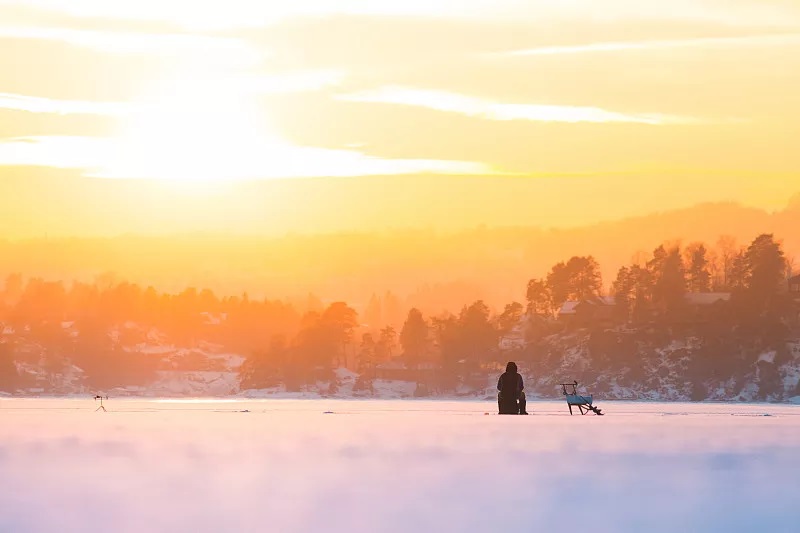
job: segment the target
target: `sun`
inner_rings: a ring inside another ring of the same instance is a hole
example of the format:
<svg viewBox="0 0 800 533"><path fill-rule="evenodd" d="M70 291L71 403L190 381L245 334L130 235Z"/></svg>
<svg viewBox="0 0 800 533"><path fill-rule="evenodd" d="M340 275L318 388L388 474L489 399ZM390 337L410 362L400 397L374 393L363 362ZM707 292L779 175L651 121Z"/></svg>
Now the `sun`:
<svg viewBox="0 0 800 533"><path fill-rule="evenodd" d="M263 79L223 77L215 80L186 78L160 83L132 106L121 123L119 131L100 158L104 163L93 176L111 178L142 178L177 184L216 184L246 180L321 177L339 177L428 173L486 174L491 170L483 164L457 161L416 159L387 159L348 147L327 147L295 145L280 137L272 127L261 103Z"/></svg>
<svg viewBox="0 0 800 533"><path fill-rule="evenodd" d="M269 127L268 119L258 105L254 95L231 83L208 80L181 80L161 84L138 102L123 123L114 143L114 153L108 158L109 166L101 173L108 177L144 178L193 183L231 181L257 177L262 174L269 156L269 174L279 174L290 169L280 168L282 159L274 155L284 152L286 144Z"/></svg>

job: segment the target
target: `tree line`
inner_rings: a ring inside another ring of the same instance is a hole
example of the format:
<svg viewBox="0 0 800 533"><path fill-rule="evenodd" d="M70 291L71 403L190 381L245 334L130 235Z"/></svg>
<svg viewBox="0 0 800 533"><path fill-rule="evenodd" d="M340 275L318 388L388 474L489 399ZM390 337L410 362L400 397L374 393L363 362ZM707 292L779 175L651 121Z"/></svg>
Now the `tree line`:
<svg viewBox="0 0 800 533"><path fill-rule="evenodd" d="M480 299L456 311L426 317L418 308L408 310L401 324L362 323L356 310L345 302L336 302L302 313L281 300L251 300L247 295L219 297L209 290L190 288L176 294L163 293L151 288L101 277L93 283L49 281L38 278L24 280L20 273L8 276L0 293L0 322L15 332L0 343L0 388L12 378L16 345L22 340L41 347L41 364L54 375L69 362L83 369L90 385L107 387L143 383L152 378L156 367L129 347L148 341L148 332L157 331L166 341L185 347L209 340L247 356L240 372L242 388L258 388L282 385L296 390L321 380L335 384L333 369L344 366L361 373L360 387L368 388L383 364L393 361L412 371L433 390L449 390L462 383L481 383L487 370L494 370L501 359L531 356L526 347L539 333L557 331L557 311L567 300L591 300L604 296L600 266L592 256L575 256L554 265L544 277L531 279L526 286L525 303L510 302L500 310L492 310ZM674 324L686 310L686 293L731 292L731 313L737 325L776 335L790 306L780 289L793 266L772 234L759 236L746 246L737 246L730 238L721 238L713 248L697 242L684 247L674 243L661 244L650 254L639 254L619 269L608 295L615 297L615 315L621 324ZM365 318L377 316L375 298L364 310ZM72 328L64 328L64 321L74 322Z"/></svg>
<svg viewBox="0 0 800 533"><path fill-rule="evenodd" d="M0 338L0 386L6 382L6 389L18 381L13 361L23 361L45 369L49 375L57 376L72 364L84 370L88 386L100 388L143 384L154 377L157 360L137 354L134 346L146 343L167 343L182 347L193 347L204 341L219 344L232 351L245 353L268 344L275 335L293 335L300 325L301 315L290 305L278 300L250 299L247 295L219 297L207 289L188 288L177 294L160 292L151 286L145 288L133 283L116 281L110 276L100 276L94 283L53 281L36 278L25 279L17 273L7 276L0 292L0 323L5 333Z"/></svg>
<svg viewBox="0 0 800 533"><path fill-rule="evenodd" d="M781 245L770 233L757 236L748 246L738 246L731 237L721 237L715 247L708 247L705 243L697 242L682 248L678 242L659 245L651 254L637 253L630 265L620 266L609 292L626 321L639 321L655 313L678 313L684 305L686 293L730 292L744 298L758 310L777 305L781 286L792 273L793 261L786 258ZM599 263L591 256L582 257L574 256L567 261L556 264L545 277L532 279L528 282L526 294L528 313L552 318L566 301L599 298L604 290Z"/></svg>

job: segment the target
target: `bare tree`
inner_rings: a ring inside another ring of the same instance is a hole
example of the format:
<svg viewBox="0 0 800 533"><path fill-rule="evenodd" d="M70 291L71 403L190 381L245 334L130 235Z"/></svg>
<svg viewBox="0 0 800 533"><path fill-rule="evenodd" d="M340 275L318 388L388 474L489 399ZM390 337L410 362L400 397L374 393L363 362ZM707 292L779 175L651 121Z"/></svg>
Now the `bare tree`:
<svg viewBox="0 0 800 533"><path fill-rule="evenodd" d="M721 277L719 281L719 286L726 289L730 287L731 280L731 276L734 266L734 261L740 251L740 247L735 238L729 235L723 235L718 240L716 245L717 269Z"/></svg>

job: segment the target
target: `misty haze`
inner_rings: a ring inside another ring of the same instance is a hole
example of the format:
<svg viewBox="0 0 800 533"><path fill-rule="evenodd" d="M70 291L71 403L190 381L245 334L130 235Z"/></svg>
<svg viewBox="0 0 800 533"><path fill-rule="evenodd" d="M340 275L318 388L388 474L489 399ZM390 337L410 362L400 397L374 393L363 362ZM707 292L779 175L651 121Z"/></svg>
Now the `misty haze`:
<svg viewBox="0 0 800 533"><path fill-rule="evenodd" d="M800 3L787 0L422 1L4 0L0 2L0 469L0 532L388 531L796 531L800 516L793 499L800 443L800 220Z"/></svg>

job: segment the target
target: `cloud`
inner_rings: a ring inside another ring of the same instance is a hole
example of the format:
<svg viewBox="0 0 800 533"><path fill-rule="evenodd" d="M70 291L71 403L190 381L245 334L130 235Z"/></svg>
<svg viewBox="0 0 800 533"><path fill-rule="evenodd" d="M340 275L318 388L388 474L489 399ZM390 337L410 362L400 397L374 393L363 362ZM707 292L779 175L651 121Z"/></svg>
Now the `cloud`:
<svg viewBox="0 0 800 533"><path fill-rule="evenodd" d="M672 0L668 2L642 2L638 0L604 0L601 9L596 0L575 0L555 2L551 0L409 0L400 3L395 0L298 0L294 2L266 2L262 0L228 0L222 10L217 2L190 0L42 0L2 0L2 3L86 18L164 21L195 29L223 29L264 26L295 18L312 18L344 14L426 18L517 21L522 20L547 23L582 20L662 19L707 21L729 25L757 25L786 26L798 23L798 9L788 1L740 0Z"/></svg>
<svg viewBox="0 0 800 533"><path fill-rule="evenodd" d="M37 136L33 137L18 137L0 140L0 166L42 166L58 168L70 168L87 169L96 168L102 164L102 160L108 156L112 144L106 139L75 136Z"/></svg>
<svg viewBox="0 0 800 533"><path fill-rule="evenodd" d="M190 95L200 91L206 95L219 95L223 97L271 94L296 93L314 91L340 84L345 76L344 72L337 70L303 70L271 75L231 76L220 78L173 80L151 84L151 91L172 95L178 93ZM77 100L67 100L0 92L0 109L23 111L34 113L46 113L68 115L128 116L141 112L153 112L148 107L152 105L145 102L138 103L128 102L105 102ZM198 106L199 102L191 100ZM199 107L195 112L201 112Z"/></svg>
<svg viewBox="0 0 800 533"><path fill-rule="evenodd" d="M266 53L254 48L239 38L198 35L181 33L146 33L77 29L61 27L13 26L0 27L0 38L54 41L107 53L122 54L195 54L202 51L206 60L218 59L222 57L228 62L236 61L240 66L251 66L261 60Z"/></svg>
<svg viewBox="0 0 800 533"><path fill-rule="evenodd" d="M175 23L186 28L207 30L212 29L226 29L264 26L299 17L321 17L342 14L394 16L447 16L459 18L489 16L498 11L493 0L408 0L401 2L382 0L300 0L293 2L265 2L261 0L229 0L221 10L219 3L190 0L116 0L112 3L105 0L83 0L78 2L67 0L3 0L7 4L31 7L75 17L105 19L160 21ZM511 4L520 4L519 0L513 0Z"/></svg>
<svg viewBox="0 0 800 533"><path fill-rule="evenodd" d="M200 88L201 91L230 95L235 94L241 96L249 95L278 94L310 92L340 85L346 77L346 73L342 70L334 69L305 69L272 74L240 75L232 75L216 78L191 78L176 80L168 80L162 83L171 93L182 92L189 94ZM159 86L158 82L153 86Z"/></svg>
<svg viewBox="0 0 800 533"><path fill-rule="evenodd" d="M587 106L577 106L499 103L451 92L391 86L386 86L375 90L371 90L336 96L338 100L354 102L396 104L421 107L473 117L499 121L521 120L547 122L559 122L576 123L581 122L600 123L617 122L647 124L653 125L696 122L689 118L655 114L628 114Z"/></svg>
<svg viewBox="0 0 800 533"><path fill-rule="evenodd" d="M90 115L121 116L130 114L134 108L132 104L116 102L98 102L74 100L62 100L6 93L0 93L0 109L5 109L38 113L69 114Z"/></svg>
<svg viewBox="0 0 800 533"><path fill-rule="evenodd" d="M124 140L94 137L66 136L33 136L12 138L0 142L0 166L42 166L84 169L89 176L112 178L143 178L186 181L244 180L266 178L311 177L339 177L418 174L485 175L495 172L486 165L477 162L428 159L394 159L371 156L355 150L342 150L297 146L269 138L255 139L246 144L226 143L224 139L206 138L197 143L185 143L183 139L173 139L171 144L127 145Z"/></svg>
<svg viewBox="0 0 800 533"><path fill-rule="evenodd" d="M734 46L767 46L793 44L800 44L800 33L790 33L788 34L775 34L740 36L712 37L666 40L600 42L576 45L547 46L503 52L499 55L525 56L574 54L645 50L703 47Z"/></svg>

